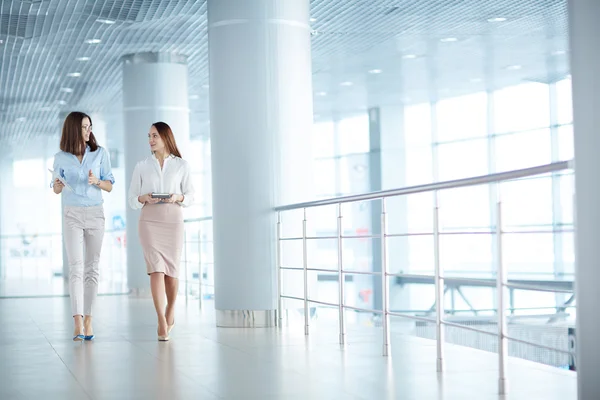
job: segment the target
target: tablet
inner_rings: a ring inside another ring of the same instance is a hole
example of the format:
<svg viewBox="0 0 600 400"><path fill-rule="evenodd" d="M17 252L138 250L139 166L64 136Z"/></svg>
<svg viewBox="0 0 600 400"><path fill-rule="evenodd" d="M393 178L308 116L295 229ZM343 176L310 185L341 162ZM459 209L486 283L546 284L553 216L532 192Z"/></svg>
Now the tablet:
<svg viewBox="0 0 600 400"><path fill-rule="evenodd" d="M63 177L61 176L53 170L49 168L48 170L52 173L53 177L53 182L55 179L59 179L59 180L67 189L72 191L73 190Z"/></svg>
<svg viewBox="0 0 600 400"><path fill-rule="evenodd" d="M152 193L151 196L152 198L159 199L169 199L171 196L171 194L165 193Z"/></svg>

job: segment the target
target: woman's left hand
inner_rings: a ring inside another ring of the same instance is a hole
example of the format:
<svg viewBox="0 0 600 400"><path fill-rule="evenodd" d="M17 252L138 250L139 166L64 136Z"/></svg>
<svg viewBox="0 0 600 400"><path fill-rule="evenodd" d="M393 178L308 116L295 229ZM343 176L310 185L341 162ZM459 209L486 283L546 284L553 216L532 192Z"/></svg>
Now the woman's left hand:
<svg viewBox="0 0 600 400"><path fill-rule="evenodd" d="M93 173L92 170L89 170L88 177L88 184L97 186L100 181Z"/></svg>
<svg viewBox="0 0 600 400"><path fill-rule="evenodd" d="M178 202L182 200L182 196L177 194L172 194L170 197L170 198L162 200L163 202L168 203L174 203Z"/></svg>

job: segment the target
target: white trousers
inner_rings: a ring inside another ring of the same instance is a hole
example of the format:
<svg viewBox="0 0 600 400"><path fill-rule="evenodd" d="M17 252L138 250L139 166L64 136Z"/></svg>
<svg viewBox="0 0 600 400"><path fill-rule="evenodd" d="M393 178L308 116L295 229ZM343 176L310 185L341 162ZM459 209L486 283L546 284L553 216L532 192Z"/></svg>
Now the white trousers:
<svg viewBox="0 0 600 400"><path fill-rule="evenodd" d="M69 284L72 312L73 316L78 315L92 315L92 311L96 298L98 290L99 263L105 228L105 218L102 206L88 207L76 207L66 206L64 210L64 223L63 238L69 265Z"/></svg>

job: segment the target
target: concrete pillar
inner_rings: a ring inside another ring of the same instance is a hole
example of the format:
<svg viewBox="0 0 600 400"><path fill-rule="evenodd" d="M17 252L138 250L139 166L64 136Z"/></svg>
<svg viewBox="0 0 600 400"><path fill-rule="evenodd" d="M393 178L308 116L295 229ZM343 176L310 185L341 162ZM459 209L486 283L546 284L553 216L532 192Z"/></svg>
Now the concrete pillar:
<svg viewBox="0 0 600 400"><path fill-rule="evenodd" d="M308 188L311 181L310 135L312 123L312 94L311 51L308 0L266 0L249 2L245 0L208 0L210 79L210 93L215 271L215 302L218 326L270 326L274 324L277 296L275 257L276 214L272 210L274 206L313 198Z"/></svg>
<svg viewBox="0 0 600 400"><path fill-rule="evenodd" d="M600 14L600 3L596 0L569 0L571 63L573 98L576 210L575 214L576 266L575 289L577 305L576 344L577 357L576 362L578 385L578 400L596 399L600 394L600 381L597 374L600 369L600 343L598 336L600 329L600 318L598 318L598 306L600 302L600 270L597 265L600 258L600 246L598 246L598 228L600 224L600 181L597 174L600 169L600 137L598 130L600 123L600 115L597 107L600 102L600 50L597 39L600 35L600 25L598 21Z"/></svg>

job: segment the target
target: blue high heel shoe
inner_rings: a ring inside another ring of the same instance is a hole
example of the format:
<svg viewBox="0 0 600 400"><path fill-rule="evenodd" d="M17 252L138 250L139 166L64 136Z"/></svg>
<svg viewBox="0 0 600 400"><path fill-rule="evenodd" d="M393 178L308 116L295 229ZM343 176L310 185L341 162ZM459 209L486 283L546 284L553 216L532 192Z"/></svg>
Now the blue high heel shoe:
<svg viewBox="0 0 600 400"><path fill-rule="evenodd" d="M83 341L85 338L85 336L81 334L79 335L77 335L73 337L73 341Z"/></svg>
<svg viewBox="0 0 600 400"><path fill-rule="evenodd" d="M84 336L84 340L87 341L92 341L95 337L95 335L90 335L88 336Z"/></svg>

